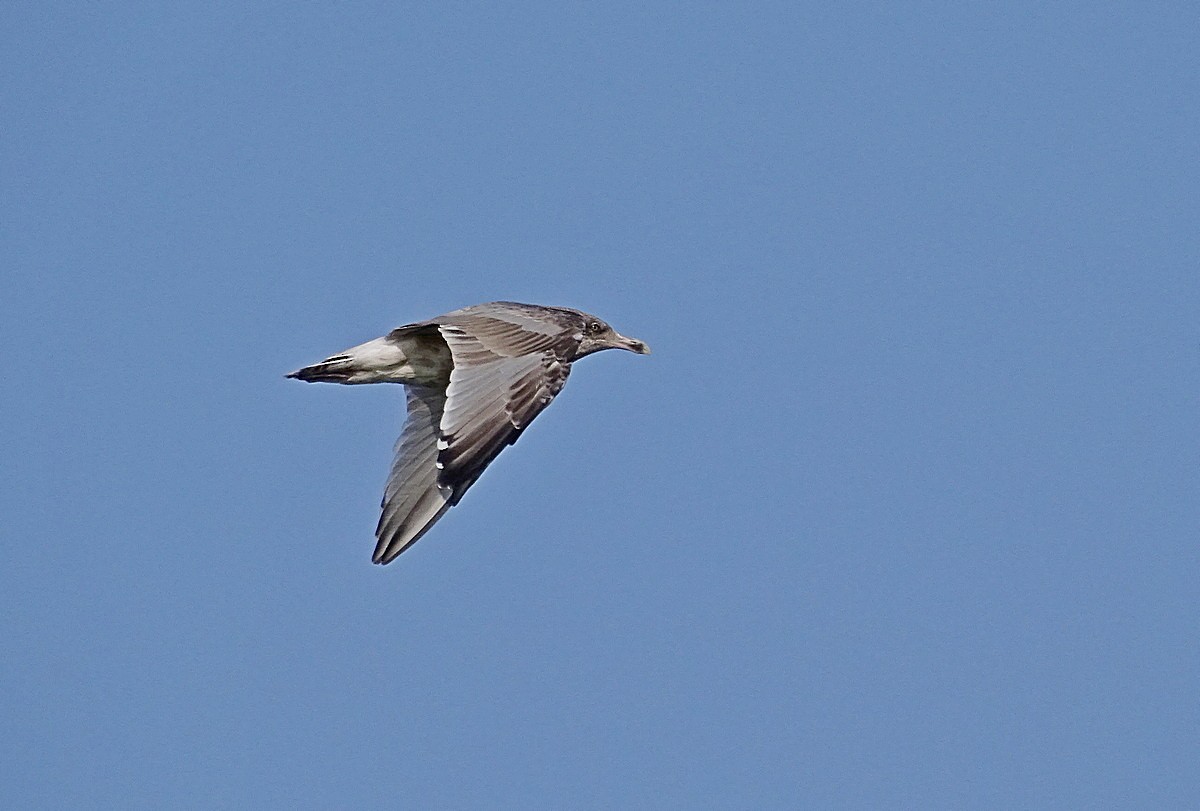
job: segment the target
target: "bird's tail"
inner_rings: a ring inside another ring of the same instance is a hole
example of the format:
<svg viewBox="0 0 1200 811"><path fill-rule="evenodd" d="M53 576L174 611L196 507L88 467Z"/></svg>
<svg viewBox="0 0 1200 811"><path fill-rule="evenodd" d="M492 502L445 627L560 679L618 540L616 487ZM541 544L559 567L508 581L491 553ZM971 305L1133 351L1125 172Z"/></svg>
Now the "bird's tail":
<svg viewBox="0 0 1200 811"><path fill-rule="evenodd" d="M350 384L379 383L383 382L402 383L422 382L402 348L386 336L359 345L291 373L287 377L310 382L328 382ZM439 373L443 366L449 368L449 351L443 343L440 348L443 356L435 354L425 365L432 363L435 367L432 373Z"/></svg>
<svg viewBox="0 0 1200 811"><path fill-rule="evenodd" d="M304 367L287 375L285 377L310 382L323 382L348 383L357 370L353 360L349 355L342 354L333 356L313 365Z"/></svg>

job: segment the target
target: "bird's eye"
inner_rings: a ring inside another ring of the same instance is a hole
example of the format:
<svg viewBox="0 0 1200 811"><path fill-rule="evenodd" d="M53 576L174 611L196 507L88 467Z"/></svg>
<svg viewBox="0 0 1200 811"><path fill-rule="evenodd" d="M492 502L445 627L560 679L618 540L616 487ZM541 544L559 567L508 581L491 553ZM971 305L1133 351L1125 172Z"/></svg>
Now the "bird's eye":
<svg viewBox="0 0 1200 811"><path fill-rule="evenodd" d="M589 324L588 328L590 332L594 333L598 333L602 331L603 327L599 322L594 321Z"/></svg>

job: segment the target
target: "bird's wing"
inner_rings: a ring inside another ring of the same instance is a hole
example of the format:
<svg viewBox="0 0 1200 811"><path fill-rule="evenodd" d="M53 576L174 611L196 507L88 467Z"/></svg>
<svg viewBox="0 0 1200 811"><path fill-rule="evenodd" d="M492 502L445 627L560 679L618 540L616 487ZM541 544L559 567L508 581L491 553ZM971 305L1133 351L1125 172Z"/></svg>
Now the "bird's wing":
<svg viewBox="0 0 1200 811"><path fill-rule="evenodd" d="M440 435L439 426L446 401L446 389L441 387L407 386L407 420L395 447L395 454L382 503L382 512L376 532L377 544L373 557L374 563L388 563L421 537L451 505L452 488L439 485L437 460Z"/></svg>
<svg viewBox="0 0 1200 811"><path fill-rule="evenodd" d="M466 492L503 448L515 442L520 434L563 388L571 366L565 359L566 344L547 333L532 332L500 319L472 319L466 324L440 324L438 328L452 355L453 365L447 387L408 386L408 418L396 446L395 457L386 487L373 561L387 564L415 542Z"/></svg>
<svg viewBox="0 0 1200 811"><path fill-rule="evenodd" d="M514 334L512 341L504 340L488 330L444 324L440 328L455 361L446 393L447 398L440 424L441 437L437 462L439 485L453 489L449 504L456 504L503 448L514 443L522 432L562 389L570 370L570 363L565 360L565 347L556 344L543 335L532 337L524 330Z"/></svg>

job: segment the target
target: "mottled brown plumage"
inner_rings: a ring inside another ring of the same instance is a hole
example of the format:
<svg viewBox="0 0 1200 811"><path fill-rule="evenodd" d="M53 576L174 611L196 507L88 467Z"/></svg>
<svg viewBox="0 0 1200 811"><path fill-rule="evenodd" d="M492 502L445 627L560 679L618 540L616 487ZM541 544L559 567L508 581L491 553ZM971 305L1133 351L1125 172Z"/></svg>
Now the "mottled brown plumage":
<svg viewBox="0 0 1200 811"><path fill-rule="evenodd" d="M650 353L645 343L619 335L600 319L578 310L495 301L462 309L427 321L400 327L386 335L288 375L306 381L347 383L397 382L407 385L408 418L395 449L395 455L383 499L373 562L386 564L418 540L470 488L500 451L512 444L564 386L573 361L597 351L616 347L643 354Z"/></svg>

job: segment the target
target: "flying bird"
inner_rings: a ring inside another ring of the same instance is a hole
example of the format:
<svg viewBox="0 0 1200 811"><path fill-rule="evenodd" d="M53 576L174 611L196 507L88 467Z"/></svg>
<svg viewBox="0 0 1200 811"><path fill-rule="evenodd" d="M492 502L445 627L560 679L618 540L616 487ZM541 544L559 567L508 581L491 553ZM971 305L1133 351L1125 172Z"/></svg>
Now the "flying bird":
<svg viewBox="0 0 1200 811"><path fill-rule="evenodd" d="M398 327L382 337L363 343L286 376L304 381L348 384L399 383L407 387L407 419L395 447L395 454L384 493L373 562L386 565L422 537L449 508L457 504L496 456L516 439L563 388L574 360L605 349L623 349L645 355L651 351L644 342L619 334L599 318L574 309L507 302L494 302L463 308L429 320Z"/></svg>

